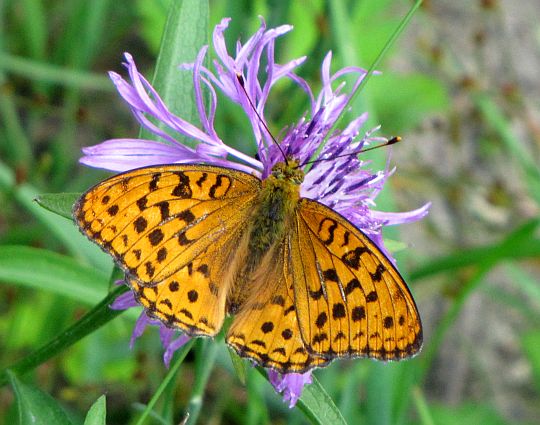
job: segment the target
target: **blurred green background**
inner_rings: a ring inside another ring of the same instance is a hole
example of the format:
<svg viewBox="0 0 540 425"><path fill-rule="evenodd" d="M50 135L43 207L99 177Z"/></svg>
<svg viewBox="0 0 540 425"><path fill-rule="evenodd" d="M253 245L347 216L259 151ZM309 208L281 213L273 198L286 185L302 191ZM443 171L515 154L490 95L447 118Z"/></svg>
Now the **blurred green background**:
<svg viewBox="0 0 540 425"><path fill-rule="evenodd" d="M384 136L401 135L405 142L392 148L392 163L398 169L376 204L380 209L405 211L433 202L429 216L421 222L401 227L387 236L408 246L395 254L417 300L425 328L423 352L411 361L387 364L364 360L337 362L315 373L349 424L540 424L540 242L538 225L540 198L540 11L537 0L507 1L426 0L381 66L382 75L372 78L354 106L354 111L369 111L372 126L381 123ZM5 0L0 5L0 367L5 368L42 346L75 322L106 295L113 262L80 236L71 222L38 206L33 200L40 193L83 191L109 174L79 166L80 148L114 137L136 137L139 127L105 75L108 70L121 71L122 52L131 52L144 75L152 75L170 2L165 0L110 1ZM0 423L18 423L17 404L28 412L41 403L59 403L74 423L83 423L87 410L101 394L107 394L107 424L133 423L166 374L156 329L146 333L130 352L128 343L137 314L124 314L28 373L0 387ZM334 51L334 68L352 65L368 68L412 3L387 0L332 1L210 0L210 28L226 15L234 18L227 33L231 47L238 37L244 40L258 28L258 15L264 16L269 26L291 23L296 28L276 44L278 63L307 54L308 61L298 72L318 88L320 63L328 50ZM206 387L198 424L301 424L309 420L296 409L290 411L255 369L249 372L244 386L237 377L224 343L217 343L216 363ZM155 409L159 416L145 423L179 423L194 399L191 394L202 364L196 360L210 342L198 342ZM249 126L237 108L221 101L217 131L225 141L253 154ZM308 106L304 98L287 96L287 86L277 87L266 115L274 133L298 119ZM375 164L384 165L386 152L373 153Z"/></svg>

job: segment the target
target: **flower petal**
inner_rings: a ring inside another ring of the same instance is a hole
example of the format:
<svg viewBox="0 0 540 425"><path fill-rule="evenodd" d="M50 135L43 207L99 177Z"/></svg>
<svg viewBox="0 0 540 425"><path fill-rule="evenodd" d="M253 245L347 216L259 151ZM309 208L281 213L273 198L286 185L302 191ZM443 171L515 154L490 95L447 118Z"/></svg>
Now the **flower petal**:
<svg viewBox="0 0 540 425"><path fill-rule="evenodd" d="M296 404L302 393L304 386L312 382L311 371L304 373L295 373L281 374L273 370L268 370L268 377L276 392L283 394L283 399L285 402L289 402L289 408L293 408Z"/></svg>
<svg viewBox="0 0 540 425"><path fill-rule="evenodd" d="M199 155L194 151L184 146L178 145L174 146L166 143L149 140L137 139L112 139L93 146L83 148L84 155L78 162L93 167L106 169L114 171L124 171L145 166L173 163L198 162L203 162L206 158Z"/></svg>

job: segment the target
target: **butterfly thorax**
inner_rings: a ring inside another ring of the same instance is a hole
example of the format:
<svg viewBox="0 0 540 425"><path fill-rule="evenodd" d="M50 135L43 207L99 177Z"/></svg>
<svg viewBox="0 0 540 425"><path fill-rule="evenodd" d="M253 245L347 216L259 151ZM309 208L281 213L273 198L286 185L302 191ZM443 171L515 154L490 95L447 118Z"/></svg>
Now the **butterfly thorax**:
<svg viewBox="0 0 540 425"><path fill-rule="evenodd" d="M300 198L300 185L304 178L304 173L298 166L298 162L290 159L287 163L283 162L278 163L274 166L270 175L263 181L258 203L259 207L254 219L253 225L250 238L250 244L251 252L255 253L256 260L260 260L260 256L264 255L267 251L276 241L281 241L284 228L288 219L292 217Z"/></svg>
<svg viewBox="0 0 540 425"><path fill-rule="evenodd" d="M270 175L262 182L262 186L257 203L258 207L254 211L250 226L247 230L248 246L247 257L237 275L232 294L229 298L229 312L234 313L243 302L248 291L245 285L249 285L251 275L261 264L263 257L279 247L287 227L291 223L300 198L300 185L304 178L304 174L298 165L298 161L291 159L287 161L278 163L274 166Z"/></svg>

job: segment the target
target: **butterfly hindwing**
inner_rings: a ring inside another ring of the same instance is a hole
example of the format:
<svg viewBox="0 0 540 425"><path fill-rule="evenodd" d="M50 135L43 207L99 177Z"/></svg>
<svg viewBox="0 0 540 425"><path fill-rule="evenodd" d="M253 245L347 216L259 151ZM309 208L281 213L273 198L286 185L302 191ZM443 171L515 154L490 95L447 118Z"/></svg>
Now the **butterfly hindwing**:
<svg viewBox="0 0 540 425"><path fill-rule="evenodd" d="M140 303L146 308L148 314L159 319L168 326L179 328L191 336L202 335L213 336L221 329L225 315L226 300L230 282L228 278L231 261L242 234L239 228L222 236L218 243L214 243L187 265L166 278L157 285L151 286L143 286L134 278L127 280Z"/></svg>
<svg viewBox="0 0 540 425"><path fill-rule="evenodd" d="M372 241L343 217L320 203L307 199L303 199L299 202L296 229L292 237L292 247L294 290L299 324L306 346L314 353L328 358L365 356L383 359L397 359L412 356L420 349L422 338L420 318L414 301L405 283L391 262Z"/></svg>
<svg viewBox="0 0 540 425"><path fill-rule="evenodd" d="M289 270L289 248L287 244L283 243L274 248L262 262L260 268L256 271L250 284L253 289L252 293L235 317L228 331L227 341L241 356L250 358L262 366L271 368L283 373L304 372L311 368L324 365L329 361L322 357L309 353L303 342L298 324L294 299L292 276Z"/></svg>

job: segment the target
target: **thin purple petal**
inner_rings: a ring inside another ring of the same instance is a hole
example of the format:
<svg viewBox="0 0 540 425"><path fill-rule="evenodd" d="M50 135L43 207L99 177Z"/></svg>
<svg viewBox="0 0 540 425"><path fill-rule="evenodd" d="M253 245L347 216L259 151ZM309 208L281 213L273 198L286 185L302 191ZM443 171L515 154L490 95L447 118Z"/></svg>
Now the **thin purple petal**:
<svg viewBox="0 0 540 425"><path fill-rule="evenodd" d="M302 393L304 386L312 383L311 371L304 373L295 373L281 374L271 369L268 372L268 377L276 392L282 393L284 402L289 402L289 408L293 408L296 404Z"/></svg>
<svg viewBox="0 0 540 425"><path fill-rule="evenodd" d="M139 306L139 304L136 300L133 292L129 291L118 296L113 302L110 306L111 309L116 310L125 310L129 308Z"/></svg>
<svg viewBox="0 0 540 425"><path fill-rule="evenodd" d="M176 339L169 343L166 347L163 357L163 361L167 368L170 366L170 363L175 352L188 342L191 338L187 335L183 334Z"/></svg>
<svg viewBox="0 0 540 425"><path fill-rule="evenodd" d="M181 163L203 161L203 157L196 152L184 146L175 146L156 141L139 139L112 139L93 146L83 148L84 155L79 161L80 163L97 168L101 168L113 171L125 171L136 168L160 164Z"/></svg>

